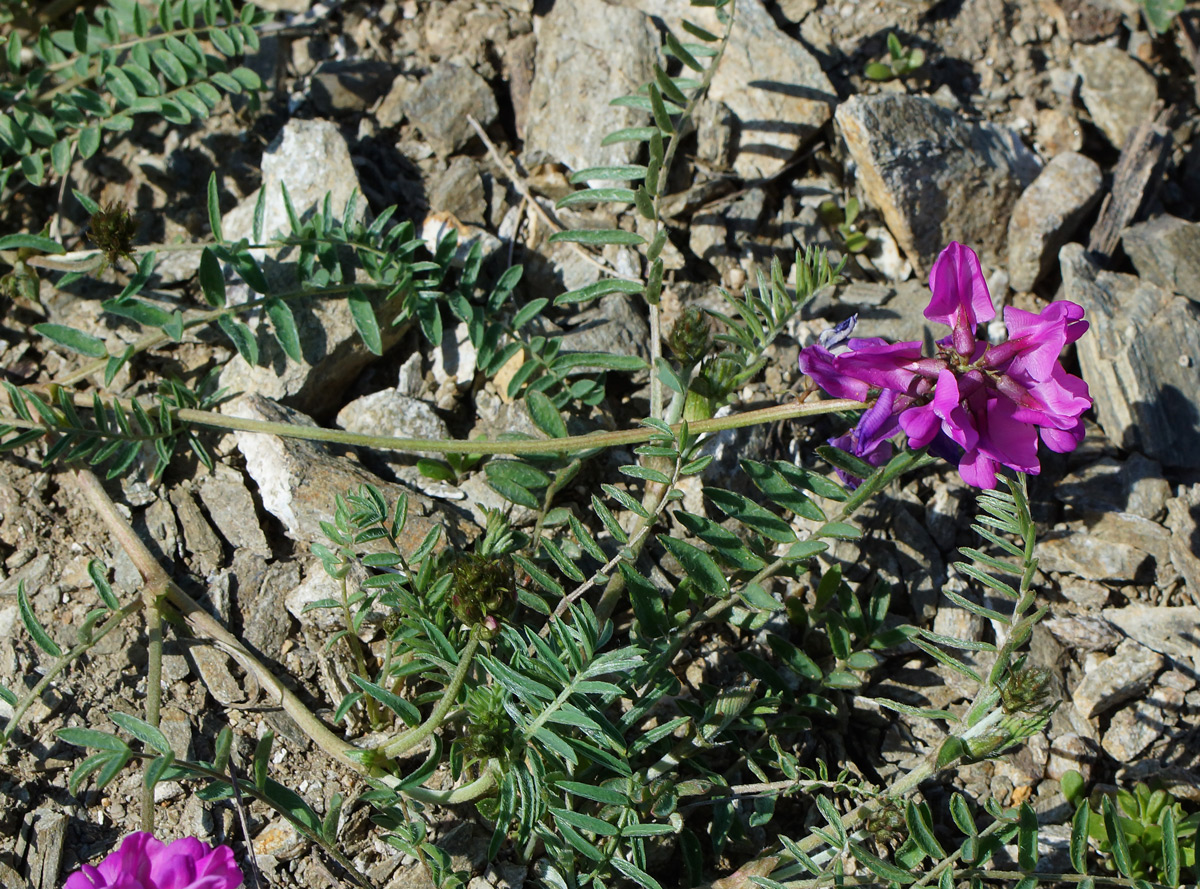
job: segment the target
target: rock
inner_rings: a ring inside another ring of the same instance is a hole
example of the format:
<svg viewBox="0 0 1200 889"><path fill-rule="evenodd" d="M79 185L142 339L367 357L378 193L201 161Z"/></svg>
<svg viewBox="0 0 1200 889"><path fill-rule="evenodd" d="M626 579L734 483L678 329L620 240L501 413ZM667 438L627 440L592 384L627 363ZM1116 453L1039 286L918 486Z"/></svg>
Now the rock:
<svg viewBox="0 0 1200 889"><path fill-rule="evenodd" d="M1168 572L1170 560L1169 549L1170 532L1156 523L1125 513L1104 513L1089 517L1088 522L1071 522L1065 532L1057 532L1040 541L1038 549L1039 565L1043 571L1056 571L1095 581L1132 582L1148 582L1155 577L1155 572Z"/></svg>
<svg viewBox="0 0 1200 889"><path fill-rule="evenodd" d="M446 170L432 178L428 186L428 202L433 210L446 212L468 223L484 223L487 209L483 185L475 162L463 155L453 159Z"/></svg>
<svg viewBox="0 0 1200 889"><path fill-rule="evenodd" d="M1155 741L1161 738L1181 714L1184 703L1184 693L1178 689L1160 684L1149 693L1145 699L1115 713L1103 737L1102 746L1107 753L1119 762L1132 762Z"/></svg>
<svg viewBox="0 0 1200 889"><path fill-rule="evenodd" d="M335 457L324 444L251 432L237 432L238 448L246 459L247 471L258 485L264 508L280 521L289 536L303 544L327 541L319 523L329 520L334 510L335 497L357 489L364 484L372 484L380 490L389 505L402 495L408 498L408 521L399 539L399 548L406 555L411 555L434 525L443 527L443 546L447 536L456 541L473 538L478 531L460 513L444 504L429 500L414 491L384 481L366 470L348 456ZM315 426L308 417L258 396L242 396L223 406L226 413L236 417L283 422L304 426Z"/></svg>
<svg viewBox="0 0 1200 889"><path fill-rule="evenodd" d="M264 827L253 839L253 848L255 855L272 856L278 860L288 860L297 857L308 849L309 843L287 819L279 818Z"/></svg>
<svg viewBox="0 0 1200 889"><path fill-rule="evenodd" d="M1152 520L1159 518L1165 508L1171 489L1169 483L1163 478L1160 464L1134 452L1124 463L1111 458L1103 458L1069 475L1055 486L1054 494L1061 502L1080 510L1096 512L1125 512Z"/></svg>
<svg viewBox="0 0 1200 889"><path fill-rule="evenodd" d="M1083 146L1082 128L1076 117L1068 111L1058 108L1046 108L1038 111L1036 119L1036 145L1043 156L1052 158L1064 152L1078 152Z"/></svg>
<svg viewBox="0 0 1200 889"><path fill-rule="evenodd" d="M404 395L393 389L387 389L361 397L349 403L337 416L337 425L352 432L368 434L427 439L445 439L450 437L446 423L429 403Z"/></svg>
<svg viewBox="0 0 1200 889"><path fill-rule="evenodd" d="M250 392L282 401L302 409L330 411L336 407L328 398L330 387L352 378L374 358L359 338L346 300L313 299L292 301L305 361L295 362L286 356L257 313L246 320L256 332L260 364L251 367L240 355L235 355L221 372L220 383L232 392ZM340 218L352 193L358 192L359 219L365 211L362 190L347 145L337 128L327 120L291 120L264 154L262 163L264 199L263 235L291 230L280 186L285 183L298 216L307 217L330 195L332 212ZM257 191L223 217L222 228L227 239L253 238L253 214L259 196ZM295 285L295 274L286 251L275 251L268 257L264 251L257 251L270 283L281 288ZM384 349L391 346L403 332L389 323L400 305L394 300L379 311ZM229 302L247 301L253 294L241 284L229 287Z"/></svg>
<svg viewBox="0 0 1200 889"><path fill-rule="evenodd" d="M875 285L891 292L881 304L871 305L867 302L860 302L853 308L857 311L858 319L854 332L854 337L882 337L890 341L915 341L932 343L948 334L948 330L944 325L932 322L925 318L923 313L930 301L930 291L925 281L915 279L890 285ZM871 295L860 286L850 293L850 298L856 300L874 300L877 296ZM845 297L839 295L840 301L845 301ZM846 316L852 313L846 310Z"/></svg>
<svg viewBox="0 0 1200 889"><path fill-rule="evenodd" d="M395 76L395 68L383 61L363 59L323 61L312 75L310 97L319 114L323 116L364 111L378 99L380 93L391 84Z"/></svg>
<svg viewBox="0 0 1200 889"><path fill-rule="evenodd" d="M1078 244L1067 244L1060 252L1064 296L1082 305L1092 328L1076 345L1083 378L1088 382L1099 423L1108 438L1122 448L1137 450L1166 466L1200 468L1200 407L1196 404L1200 386L1200 306L1134 276L1101 271Z"/></svg>
<svg viewBox="0 0 1200 889"><path fill-rule="evenodd" d="M1091 718L1137 696L1149 686L1164 663L1162 656L1150 649L1128 638L1119 645L1115 654L1097 665L1085 675L1072 694L1073 703L1083 716Z"/></svg>
<svg viewBox="0 0 1200 889"><path fill-rule="evenodd" d="M1040 164L1014 131L986 124L971 124L958 114L922 97L892 94L855 95L838 107L835 118L857 170L857 179L868 205L879 211L894 237L922 278L927 275L933 261L950 240L970 244L982 256L985 266L999 266L1007 224L1015 202L1039 171Z"/></svg>
<svg viewBox="0 0 1200 889"><path fill-rule="evenodd" d="M1044 620L1043 624L1055 638L1071 649L1086 651L1106 651L1114 649L1122 638L1108 622L1100 618L1087 615L1050 616Z"/></svg>
<svg viewBox="0 0 1200 889"><path fill-rule="evenodd" d="M1186 221L1170 215L1163 215L1127 228L1122 235L1122 245L1141 277L1196 302L1200 302L1200 223Z"/></svg>
<svg viewBox="0 0 1200 889"><path fill-rule="evenodd" d="M1067 151L1054 157L1016 202L1008 223L1008 268L1011 286L1018 291L1030 291L1037 280L1049 271L1062 245L1071 238L1079 224L1101 195L1102 175L1098 163L1081 154Z"/></svg>
<svg viewBox="0 0 1200 889"><path fill-rule="evenodd" d="M198 491L201 500L220 534L236 549L246 549L264 556L271 556L271 549L259 522L253 498L246 486L243 476L228 466L218 463L211 474L201 480Z"/></svg>
<svg viewBox="0 0 1200 889"><path fill-rule="evenodd" d="M723 103L736 119L732 164L734 172L743 179L769 177L780 171L820 130L829 119L838 96L816 57L807 51L803 44L781 31L761 0L741 0L737 8L735 27L709 91L707 102ZM724 30L709 9L691 8L677 0L673 5L654 0L655 15L662 15L683 39L682 31L666 10L677 11L716 34Z"/></svg>
<svg viewBox="0 0 1200 889"><path fill-rule="evenodd" d="M432 355L432 372L436 383L440 386L451 380L457 387L464 387L470 384L474 378L476 367L476 351L471 342L467 326L463 321L452 327L444 327L442 342Z"/></svg>
<svg viewBox="0 0 1200 889"><path fill-rule="evenodd" d="M1189 594L1196 604L1200 606L1200 557L1196 556L1200 549L1200 484L1181 489L1180 496L1166 501L1167 517L1165 523L1172 533L1170 549L1172 563L1186 583Z"/></svg>
<svg viewBox="0 0 1200 889"><path fill-rule="evenodd" d="M445 158L463 147L475 136L475 132L467 120L468 115L473 116L480 125L486 129L498 118L498 105L489 84L470 67L445 61L437 65L429 75L424 78L403 104L404 113L432 146L436 154Z"/></svg>
<svg viewBox="0 0 1200 889"><path fill-rule="evenodd" d="M626 294L611 294L602 298L596 306L579 313L574 319L574 326L561 336L561 351L596 352L627 356L637 356L648 361L649 325L636 304ZM592 370L587 366L580 366L577 371L582 372Z"/></svg>
<svg viewBox="0 0 1200 889"><path fill-rule="evenodd" d="M1164 607L1134 603L1122 608L1104 609L1103 617L1132 639L1153 650L1178 661L1189 661L1194 665L1200 665L1200 639L1197 635L1197 629L1200 625L1200 607L1191 606L1177 607Z"/></svg>
<svg viewBox="0 0 1200 889"><path fill-rule="evenodd" d="M1080 97L1096 125L1115 148L1122 148L1129 133L1150 115L1158 97L1157 84L1153 75L1127 53L1119 48L1105 45L1077 47L1071 66L1081 77Z"/></svg>
<svg viewBox="0 0 1200 889"><path fill-rule="evenodd" d="M196 573L205 578L210 578L221 566L224 561L223 547L219 539L197 504L193 492L186 487L180 486L170 489L170 499L183 532L183 537L186 550L191 556L191 563Z"/></svg>
<svg viewBox="0 0 1200 889"><path fill-rule="evenodd" d="M561 163L573 170L594 166L633 163L642 147L634 141L601 146L602 137L618 129L644 124L648 116L642 111L609 105L611 99L636 92L638 86L652 79L660 41L649 17L634 9L605 5L602 11L590 0L559 0L541 22L525 132L525 159L528 166L549 161Z"/></svg>
<svg viewBox="0 0 1200 889"><path fill-rule="evenodd" d="M1084 778L1085 783L1089 782L1097 755L1094 743L1078 734L1072 732L1057 736L1051 745L1046 771L1047 777L1053 780L1059 780L1069 771L1074 770L1079 772Z"/></svg>
<svg viewBox="0 0 1200 889"><path fill-rule="evenodd" d="M934 495L927 501L925 509L925 524L929 533L944 554L953 550L956 540L962 501L960 489L945 481L934 481Z"/></svg>

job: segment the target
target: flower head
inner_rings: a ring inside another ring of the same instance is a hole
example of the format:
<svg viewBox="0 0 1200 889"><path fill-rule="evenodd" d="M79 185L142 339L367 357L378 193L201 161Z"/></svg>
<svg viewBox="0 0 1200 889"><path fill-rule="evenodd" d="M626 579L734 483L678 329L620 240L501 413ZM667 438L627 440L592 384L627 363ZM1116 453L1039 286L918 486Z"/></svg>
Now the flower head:
<svg viewBox="0 0 1200 889"><path fill-rule="evenodd" d="M232 850L223 844L213 849L196 838L187 837L165 844L149 833L138 832L125 837L118 850L108 855L98 867L86 864L67 879L64 889L236 889L243 883L243 875L235 863Z"/></svg>
<svg viewBox="0 0 1200 889"><path fill-rule="evenodd" d="M1040 470L1037 452L1039 439L1053 451L1066 452L1077 446L1084 436L1082 414L1092 406L1085 381L1065 372L1058 360L1063 347L1079 339L1088 328L1081 307L1069 301L1057 301L1036 314L1010 307L1004 310L1008 341L994 347L976 339L977 324L992 320L996 314L975 252L956 241L944 250L930 271L931 300L924 317L948 325L952 333L937 343L937 356L922 356L920 342L887 343L877 338L846 340L844 351L831 352L846 337L839 324L838 336L825 339L801 351L800 368L831 396L867 400L875 394L875 404L864 413L854 431L831 442L878 466L890 456L889 439L902 429L914 449L926 447L955 461L965 482L981 488L995 488L998 465L1033 474Z"/></svg>

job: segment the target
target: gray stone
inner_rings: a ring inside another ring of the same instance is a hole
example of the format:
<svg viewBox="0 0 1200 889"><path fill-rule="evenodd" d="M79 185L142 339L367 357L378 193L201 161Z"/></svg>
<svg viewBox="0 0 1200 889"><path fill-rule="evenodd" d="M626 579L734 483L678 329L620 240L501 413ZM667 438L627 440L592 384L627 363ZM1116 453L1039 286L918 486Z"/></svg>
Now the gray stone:
<svg viewBox="0 0 1200 889"><path fill-rule="evenodd" d="M259 522L254 502L241 473L223 464L217 464L212 473L201 480L198 490L200 498L217 529L231 545L238 549L246 549L269 557L271 549Z"/></svg>
<svg viewBox="0 0 1200 889"><path fill-rule="evenodd" d="M1015 203L1008 225L1008 269L1011 287L1018 291L1029 291L1040 278L1049 271L1062 245L1071 238L1081 221L1101 195L1102 175L1098 163L1081 154L1067 151L1054 157Z"/></svg>
<svg viewBox="0 0 1200 889"><path fill-rule="evenodd" d="M561 337L561 347L563 351L597 352L649 359L649 324L633 301L626 294L611 294L602 298L596 307L585 310L575 317L573 327ZM580 366L579 371L589 370L588 366Z"/></svg>
<svg viewBox="0 0 1200 889"><path fill-rule="evenodd" d="M466 118L472 115L485 130L498 117L498 105L489 84L470 67L446 61L439 64L432 71L409 96L402 106L407 117L418 129L439 156L446 157L466 145L476 134Z"/></svg>
<svg viewBox="0 0 1200 889"><path fill-rule="evenodd" d="M1104 45L1077 47L1071 65L1081 78L1080 96L1093 121L1113 146L1120 149L1131 131L1150 116L1158 95L1155 78L1136 60L1120 48Z"/></svg>
<svg viewBox="0 0 1200 889"><path fill-rule="evenodd" d="M1104 607L1107 603L1109 596L1108 588L1099 583L1080 579L1069 575L1064 575L1060 580L1060 591L1065 599L1083 607L1096 609Z"/></svg>
<svg viewBox="0 0 1200 889"><path fill-rule="evenodd" d="M339 426L352 432L397 437L432 439L445 439L451 437L446 424L430 403L404 395L393 389L373 393L354 400L339 412L336 421Z"/></svg>
<svg viewBox="0 0 1200 889"><path fill-rule="evenodd" d="M1124 463L1106 457L1069 475L1055 486L1055 495L1061 502L1081 510L1097 512L1125 512L1153 520L1162 514L1171 492L1170 484L1163 478L1160 464L1134 452Z"/></svg>
<svg viewBox="0 0 1200 889"><path fill-rule="evenodd" d="M1056 616L1044 619L1043 624L1055 638L1071 649L1087 651L1108 651L1116 647L1122 638L1108 622L1099 617L1087 615Z"/></svg>
<svg viewBox="0 0 1200 889"><path fill-rule="evenodd" d="M319 524L332 516L336 497L370 483L379 489L389 505L402 495L408 498L408 521L397 543L405 556L412 554L433 527L442 526L442 543L473 538L478 531L460 513L444 504L429 500L414 491L382 480L365 469L349 456L334 456L325 445L315 442L250 432L237 432L238 447L246 460L247 472L258 486L264 508L280 520L289 536L303 544L327 540ZM258 396L245 396L223 405L224 412L237 417L288 423L299 426L315 426L310 418Z"/></svg>
<svg viewBox="0 0 1200 889"><path fill-rule="evenodd" d="M1121 643L1113 656L1101 662L1085 675L1072 694L1073 703L1083 716L1091 718L1137 696L1151 684L1155 675L1163 666L1163 657L1151 649L1128 639Z"/></svg>
<svg viewBox="0 0 1200 889"><path fill-rule="evenodd" d="M868 205L880 212L895 239L921 277L925 276L939 253L952 239L971 245L989 266L1000 266L1007 225L1015 202L1040 170L1039 162L1014 131L992 125L968 123L959 113L944 108L929 99L906 95L884 94L871 96L855 95L838 107L835 118L857 170L857 179Z"/></svg>
<svg viewBox="0 0 1200 889"><path fill-rule="evenodd" d="M256 334L259 350L259 365L252 366L236 354L221 372L221 385L233 392L251 392L317 412L335 407L328 399L330 388L352 378L374 358L359 338L346 300L316 299L292 301L304 359L298 363L287 357L258 313L246 319ZM291 120L262 157L263 186L266 191L262 231L265 237L290 228L280 185L285 183L297 214L303 219L322 205L328 192L333 213L340 218L352 193L358 192L359 219L363 218L365 203L347 143L332 123L320 120ZM292 250L256 251L269 281L282 289L296 284ZM223 217L222 228L227 239L253 238L253 215L258 196L257 191ZM400 309L397 300L380 307L380 325L386 350L403 332L390 324L391 314ZM244 302L256 296L244 284L229 287L229 302Z"/></svg>
<svg viewBox="0 0 1200 889"><path fill-rule="evenodd" d="M310 97L317 111L323 116L364 111L378 99L379 95L395 78L395 69L384 61L355 59L323 62L312 75Z"/></svg>
<svg viewBox="0 0 1200 889"><path fill-rule="evenodd" d="M464 222L485 223L486 207L484 189L475 162L463 155L453 159L447 169L432 178L428 185L428 201L432 210L448 212Z"/></svg>
<svg viewBox="0 0 1200 889"><path fill-rule="evenodd" d="M1046 769L1047 777L1053 780L1059 780L1069 771L1076 770L1084 777L1085 783L1089 781L1097 756L1095 744L1089 739L1072 732L1058 736L1052 743Z"/></svg>
<svg viewBox="0 0 1200 889"><path fill-rule="evenodd" d="M1169 548L1170 532L1158 524L1128 513L1105 513L1089 516L1087 521L1070 523L1065 532L1056 532L1039 543L1038 556L1041 570L1071 574L1091 581L1136 582L1150 582L1160 572L1169 571Z"/></svg>
<svg viewBox="0 0 1200 889"><path fill-rule="evenodd" d="M737 6L735 26L724 56L711 85L707 101L723 103L738 120L732 165L735 173L745 179L771 176L780 171L804 145L813 139L829 119L837 98L835 89L822 70L820 62L802 44L781 31L760 0L741 0ZM723 30L710 9L690 8L676 0L673 8L712 32L721 34ZM670 13L654 11L668 20ZM657 0L651 6L661 8L664 4ZM681 33L673 20L668 22Z"/></svg>
<svg viewBox="0 0 1200 889"><path fill-rule="evenodd" d="M471 383L475 376L477 353L470 339L468 327L463 321L452 327L444 327L442 341L433 353L431 370L435 380L439 387L451 380L457 387L464 387Z"/></svg>
<svg viewBox="0 0 1200 889"><path fill-rule="evenodd" d="M1121 710L1114 714L1102 740L1102 748L1118 762L1128 763L1133 761L1171 728L1184 703L1184 693L1180 690L1160 685L1152 690L1145 699Z"/></svg>
<svg viewBox="0 0 1200 889"><path fill-rule="evenodd" d="M1200 606L1200 559L1197 555L1200 550L1200 485L1194 485L1189 488L1182 488L1178 497L1169 499L1166 504L1167 512L1165 523L1172 533L1170 552L1173 565L1184 580L1192 600Z"/></svg>
<svg viewBox="0 0 1200 889"><path fill-rule="evenodd" d="M1131 638L1151 649L1178 661L1189 661L1194 665L1200 665L1200 607L1191 606L1177 607L1164 607L1134 603L1122 608L1106 609L1103 613L1104 618Z"/></svg>
<svg viewBox="0 0 1200 889"><path fill-rule="evenodd" d="M855 337L882 337L890 341L918 341L930 345L947 334L946 326L926 320L923 313L930 301L930 290L924 281L914 279L885 286L891 293L882 304L871 306L858 305L854 307L859 318L854 333Z"/></svg>
<svg viewBox="0 0 1200 889"><path fill-rule="evenodd" d="M641 147L632 141L601 147L603 137L614 130L644 124L648 115L634 109L608 105L613 98L636 92L638 86L652 79L659 41L651 19L637 10L607 5L598 8L592 0L558 0L542 22L539 34L526 126L525 158L528 164L559 162L574 170L593 166L632 163Z"/></svg>
<svg viewBox="0 0 1200 889"><path fill-rule="evenodd" d="M1163 215L1131 227L1122 232L1122 245L1141 277L1196 302L1200 302L1200 223L1186 221L1170 215Z"/></svg>
<svg viewBox="0 0 1200 889"><path fill-rule="evenodd" d="M1101 271L1078 244L1067 244L1060 253L1064 295L1083 306L1092 328L1076 345L1083 377L1088 382L1099 422L1107 437L1120 447L1137 450L1166 466L1200 468L1200 407L1196 404L1200 386L1200 306L1134 276Z"/></svg>

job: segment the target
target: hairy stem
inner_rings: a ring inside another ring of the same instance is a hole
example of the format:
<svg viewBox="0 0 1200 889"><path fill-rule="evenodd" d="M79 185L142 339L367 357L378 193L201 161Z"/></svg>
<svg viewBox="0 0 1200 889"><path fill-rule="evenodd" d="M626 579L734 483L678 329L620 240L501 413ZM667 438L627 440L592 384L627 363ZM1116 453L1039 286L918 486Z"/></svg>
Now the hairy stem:
<svg viewBox="0 0 1200 889"><path fill-rule="evenodd" d="M169 578L108 495L98 477L88 469L77 469L75 478L90 505L94 508L118 543L128 554L148 586L165 590L165 598L177 609L195 633L212 638L217 645L240 662L262 686L279 696L282 708L323 751L342 764L359 772L369 771L355 754L361 753L358 748L338 737L317 717L234 636Z"/></svg>
<svg viewBox="0 0 1200 889"><path fill-rule="evenodd" d="M478 628L473 628L460 656L459 662L439 702L426 720L420 726L386 742L375 749L389 758L396 758L413 749L432 735L442 724L455 705L459 694L469 674L473 659L480 643Z"/></svg>
<svg viewBox="0 0 1200 889"><path fill-rule="evenodd" d="M160 586L151 587L147 585L143 597L146 624L148 661L147 672L146 722L157 728L160 723L163 643L162 626L162 615L158 600L164 589ZM154 789L143 782L142 793L141 822L142 830L153 833L155 816Z"/></svg>

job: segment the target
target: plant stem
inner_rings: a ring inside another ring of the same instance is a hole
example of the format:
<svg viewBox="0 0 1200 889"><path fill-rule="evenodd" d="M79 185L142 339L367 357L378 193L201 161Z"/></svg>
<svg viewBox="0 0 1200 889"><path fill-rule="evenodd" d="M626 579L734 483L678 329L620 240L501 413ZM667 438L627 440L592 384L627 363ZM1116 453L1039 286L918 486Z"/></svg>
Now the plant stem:
<svg viewBox="0 0 1200 889"><path fill-rule="evenodd" d="M164 588L157 585L153 587L147 585L143 594L147 639L147 651L148 657L147 672L146 721L157 729L160 724L163 643L162 626L162 616L159 600ZM141 819L142 831L153 833L155 820L154 789L143 782Z"/></svg>
<svg viewBox="0 0 1200 889"><path fill-rule="evenodd" d="M444 721L447 715L455 707L458 695L464 685L480 642L478 628L473 628L460 656L459 662L440 700L425 722L416 728L386 742L375 749L389 759L394 759L413 749L428 738Z"/></svg>
<svg viewBox="0 0 1200 889"><path fill-rule="evenodd" d="M169 578L108 495L98 477L88 469L76 469L75 478L87 500L100 516L118 543L126 552L149 586L164 589L166 599L178 610L189 625L197 634L209 637L253 674L262 686L280 696L280 706L322 750L340 763L360 773L370 771L360 760L362 751L337 736L317 717L234 636Z"/></svg>

